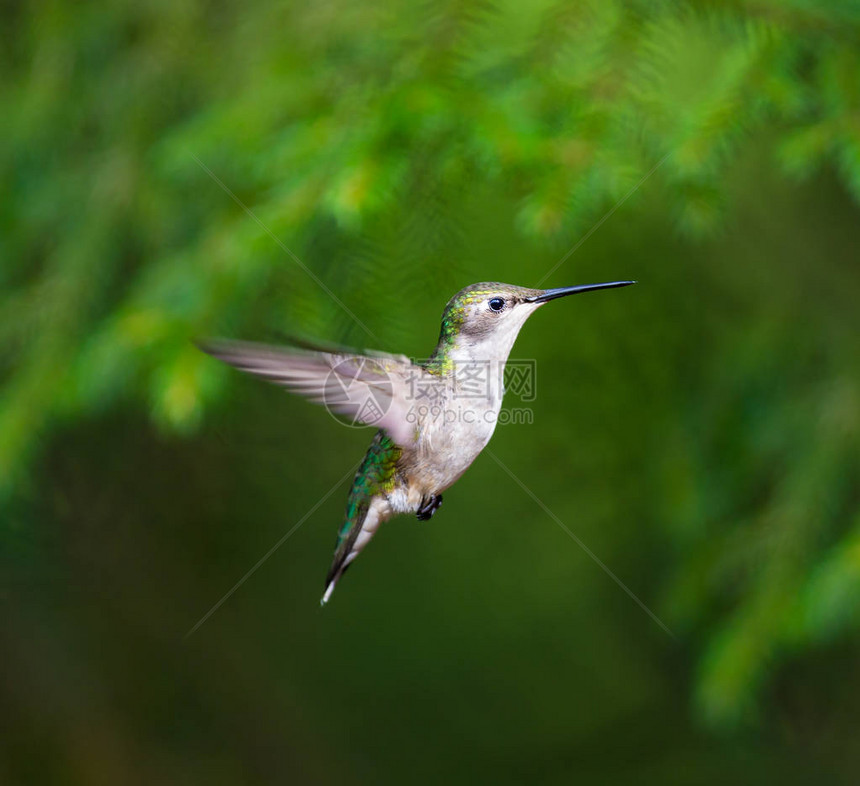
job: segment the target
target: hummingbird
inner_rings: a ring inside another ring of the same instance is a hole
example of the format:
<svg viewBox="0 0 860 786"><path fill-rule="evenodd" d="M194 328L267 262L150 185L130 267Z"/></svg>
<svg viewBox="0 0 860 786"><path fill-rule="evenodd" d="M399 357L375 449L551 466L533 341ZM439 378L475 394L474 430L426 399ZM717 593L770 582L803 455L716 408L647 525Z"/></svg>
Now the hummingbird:
<svg viewBox="0 0 860 786"><path fill-rule="evenodd" d="M627 280L540 290L493 282L472 283L451 297L443 312L438 343L428 359L416 362L403 355L325 347L297 340L292 346L273 346L243 341L215 340L199 345L204 352L244 372L263 378L319 403L357 425L371 425L378 429L357 471L349 491L343 523L337 534L333 560L326 576L321 605L327 604L340 578L374 536L382 523L399 514L415 514L419 520L429 520L442 504L442 494L459 479L487 445L495 429L504 393L504 368L515 341L526 320L544 304L574 294L635 284Z"/></svg>

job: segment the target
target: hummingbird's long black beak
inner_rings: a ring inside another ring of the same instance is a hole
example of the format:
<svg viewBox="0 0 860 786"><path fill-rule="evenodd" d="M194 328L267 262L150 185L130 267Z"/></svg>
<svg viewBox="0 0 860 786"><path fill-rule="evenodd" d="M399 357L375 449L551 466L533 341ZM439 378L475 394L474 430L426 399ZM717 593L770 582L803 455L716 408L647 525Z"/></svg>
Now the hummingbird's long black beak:
<svg viewBox="0 0 860 786"><path fill-rule="evenodd" d="M636 283L636 281L630 280L595 284L558 288L545 290L540 294L529 298L525 298L525 302L534 303L543 303L551 300L569 295L595 290L623 287Z"/></svg>

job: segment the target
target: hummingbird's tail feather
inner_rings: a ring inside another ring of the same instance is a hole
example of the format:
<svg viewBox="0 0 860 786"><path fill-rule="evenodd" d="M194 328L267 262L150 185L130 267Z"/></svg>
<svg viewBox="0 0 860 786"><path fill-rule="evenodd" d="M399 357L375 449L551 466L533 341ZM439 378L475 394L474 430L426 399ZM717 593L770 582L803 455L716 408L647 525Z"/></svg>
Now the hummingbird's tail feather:
<svg viewBox="0 0 860 786"><path fill-rule="evenodd" d="M382 520L378 506L371 501L370 505L361 505L357 508L353 517L348 517L341 532L346 531L346 536L340 535L332 564L326 578L326 588L320 604L325 605L330 598L338 581L352 562L359 554L377 531Z"/></svg>
<svg viewBox="0 0 860 786"><path fill-rule="evenodd" d="M382 430L375 437L357 472L348 498L344 523L339 531L333 560L325 581L325 591L320 604L327 603L340 577L371 539L388 515L384 494L394 487L396 465L402 451Z"/></svg>

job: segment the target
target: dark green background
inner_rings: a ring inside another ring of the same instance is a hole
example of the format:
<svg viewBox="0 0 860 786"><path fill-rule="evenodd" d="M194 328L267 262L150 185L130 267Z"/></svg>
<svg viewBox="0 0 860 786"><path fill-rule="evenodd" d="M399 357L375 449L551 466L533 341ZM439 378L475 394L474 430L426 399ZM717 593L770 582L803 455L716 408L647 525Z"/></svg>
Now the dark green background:
<svg viewBox="0 0 860 786"><path fill-rule="evenodd" d="M855 783L858 769L860 545L860 269L860 10L855 2L397 3L378 8L349 3L102 2L4 4L0 17L0 511L0 779L5 783L133 784L404 783ZM322 610L317 604L346 495L346 480L191 636L185 634L358 462L373 432L340 427L322 409L225 368L196 350L192 340L209 335L273 341L289 333L425 357L434 346L443 305L458 288L483 279L533 286L576 245L546 287L635 277L638 286L557 301L527 323L513 353L538 363L532 425L498 427L491 451L673 631L669 636L486 453L445 496L445 507L428 523L399 518L386 525ZM348 306L378 342L332 300L307 269Z"/></svg>

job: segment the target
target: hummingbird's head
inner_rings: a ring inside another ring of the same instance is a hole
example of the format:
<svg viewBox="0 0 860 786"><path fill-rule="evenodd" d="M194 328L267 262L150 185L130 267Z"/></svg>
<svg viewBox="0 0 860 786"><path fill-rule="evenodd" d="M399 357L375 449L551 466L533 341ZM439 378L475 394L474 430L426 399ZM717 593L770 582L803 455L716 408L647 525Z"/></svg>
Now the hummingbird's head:
<svg viewBox="0 0 860 786"><path fill-rule="evenodd" d="M484 359L505 361L522 326L531 314L544 303L569 295L594 290L626 286L636 282L630 281L618 281L607 283L550 289L532 289L496 282L484 282L471 285L458 292L448 303L444 311L437 355L441 352L446 356L458 349L475 357L482 354Z"/></svg>

